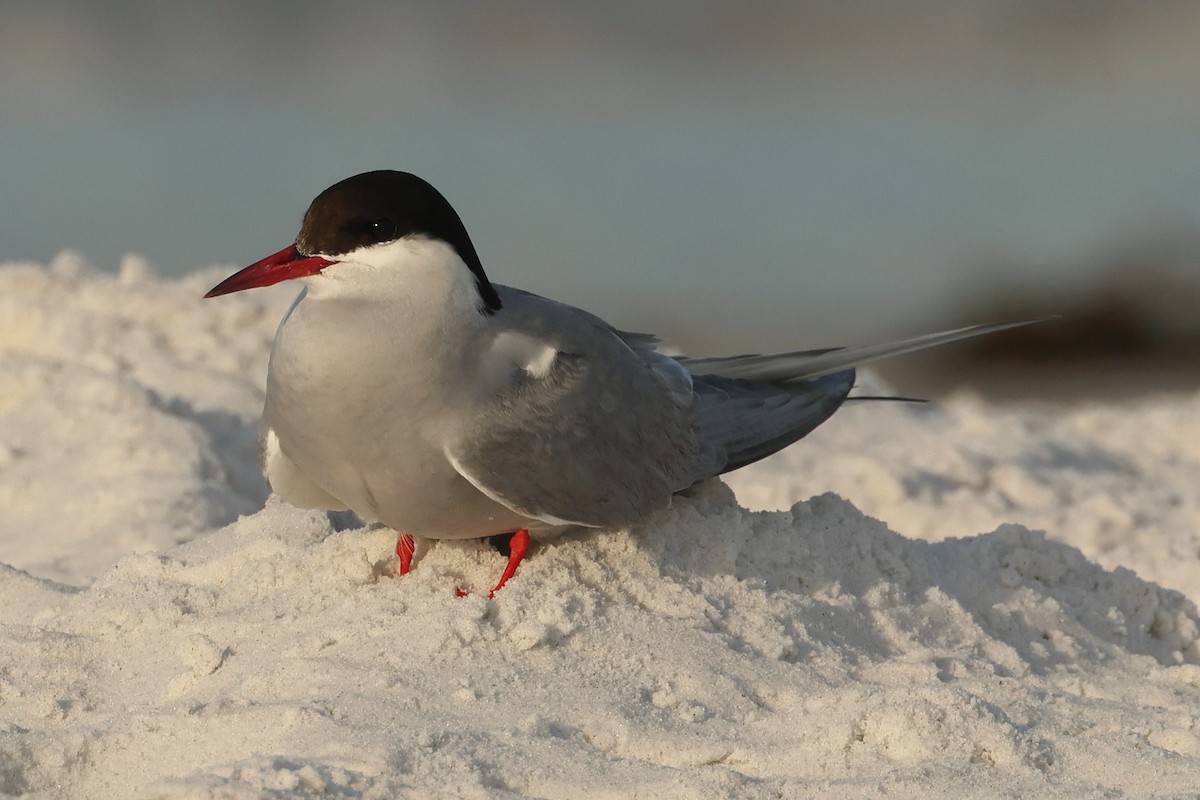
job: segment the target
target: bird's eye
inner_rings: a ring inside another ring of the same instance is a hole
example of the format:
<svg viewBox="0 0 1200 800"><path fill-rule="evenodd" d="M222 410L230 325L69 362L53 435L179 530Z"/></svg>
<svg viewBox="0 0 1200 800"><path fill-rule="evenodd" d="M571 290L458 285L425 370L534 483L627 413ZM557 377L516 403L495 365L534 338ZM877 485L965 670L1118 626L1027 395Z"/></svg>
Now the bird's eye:
<svg viewBox="0 0 1200 800"><path fill-rule="evenodd" d="M353 220L345 226L349 232L362 242L371 244L387 242L397 238L398 225L396 220L388 218L376 218L378 219Z"/></svg>

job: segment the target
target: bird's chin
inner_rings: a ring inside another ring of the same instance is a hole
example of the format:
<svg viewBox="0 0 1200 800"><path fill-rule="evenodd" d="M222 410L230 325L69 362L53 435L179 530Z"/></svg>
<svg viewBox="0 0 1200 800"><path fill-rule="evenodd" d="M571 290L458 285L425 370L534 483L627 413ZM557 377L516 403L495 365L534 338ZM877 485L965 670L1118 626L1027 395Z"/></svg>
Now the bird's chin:
<svg viewBox="0 0 1200 800"><path fill-rule="evenodd" d="M209 298L253 288L265 287L286 280L309 277L317 274L335 262L317 255L306 256L298 252L296 246L292 245L246 267L230 276L206 293L205 297Z"/></svg>

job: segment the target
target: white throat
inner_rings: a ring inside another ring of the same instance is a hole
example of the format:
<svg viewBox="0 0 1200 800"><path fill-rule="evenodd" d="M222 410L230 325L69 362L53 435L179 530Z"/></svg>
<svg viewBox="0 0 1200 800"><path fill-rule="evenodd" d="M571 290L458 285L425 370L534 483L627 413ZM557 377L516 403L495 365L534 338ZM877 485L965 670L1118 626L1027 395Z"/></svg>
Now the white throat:
<svg viewBox="0 0 1200 800"><path fill-rule="evenodd" d="M487 321L474 275L449 244L424 238L405 238L394 242L362 248L340 256L322 272L302 279L307 287L280 324L272 353L268 381L279 395L288 390L317 393L378 382L400 370L419 381L436 382L435 372L462 359L462 348Z"/></svg>
<svg viewBox="0 0 1200 800"><path fill-rule="evenodd" d="M362 247L342 255L316 254L335 262L320 273L302 279L309 289L308 297L314 300L355 300L394 303L420 315L480 314L483 306L475 276L453 247L443 241L413 235L387 243Z"/></svg>

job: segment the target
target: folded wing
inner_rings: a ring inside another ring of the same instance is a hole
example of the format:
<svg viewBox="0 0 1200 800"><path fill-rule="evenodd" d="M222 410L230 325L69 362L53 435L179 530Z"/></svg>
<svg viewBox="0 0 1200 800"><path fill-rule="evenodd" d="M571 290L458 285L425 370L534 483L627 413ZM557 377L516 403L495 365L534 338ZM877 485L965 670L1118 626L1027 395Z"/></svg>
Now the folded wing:
<svg viewBox="0 0 1200 800"><path fill-rule="evenodd" d="M874 346L717 358L673 358L657 352L655 337L619 332L588 313L532 295L500 287L504 306L496 316L506 331L541 342L556 354L541 370L513 370L511 382L489 399L445 451L448 459L469 482L508 508L549 525L627 526L668 505L673 494L704 480L764 458L808 434L837 411L854 385L854 365L1010 328L1024 323L977 326Z"/></svg>

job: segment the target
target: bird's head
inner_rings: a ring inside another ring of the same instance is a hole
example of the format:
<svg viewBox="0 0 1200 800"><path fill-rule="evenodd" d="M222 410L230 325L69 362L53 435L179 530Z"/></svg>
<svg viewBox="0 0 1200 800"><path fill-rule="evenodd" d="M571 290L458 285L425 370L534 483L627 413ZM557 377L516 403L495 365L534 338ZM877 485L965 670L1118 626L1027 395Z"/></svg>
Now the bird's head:
<svg viewBox="0 0 1200 800"><path fill-rule="evenodd" d="M251 288L268 286L286 280L322 276L341 283L389 282L400 285L405 279L404 271L415 272L413 264L422 263L422 269L469 271L482 312L490 313L500 309L500 299L487 277L463 223L449 202L431 184L407 172L380 170L352 176L324 190L310 203L295 243L235 273L210 290L204 297L213 297Z"/></svg>

